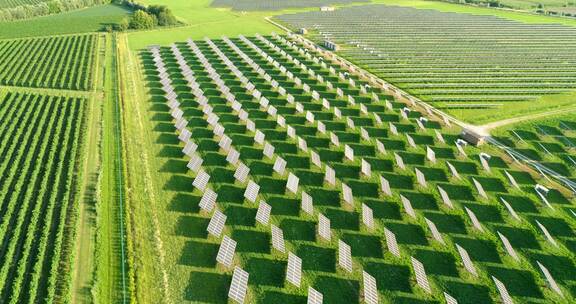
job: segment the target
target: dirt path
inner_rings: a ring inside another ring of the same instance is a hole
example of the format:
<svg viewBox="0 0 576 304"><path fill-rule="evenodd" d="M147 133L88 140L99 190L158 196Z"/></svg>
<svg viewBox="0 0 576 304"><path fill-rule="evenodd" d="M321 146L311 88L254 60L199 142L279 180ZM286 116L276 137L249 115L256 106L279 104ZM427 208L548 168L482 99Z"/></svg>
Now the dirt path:
<svg viewBox="0 0 576 304"><path fill-rule="evenodd" d="M576 112L576 107L572 107L570 108L566 108L554 110L522 116L506 119L501 120L493 122L483 125L477 127L483 130L488 133L492 130L500 127L521 122L542 118L555 115L565 114L569 113Z"/></svg>

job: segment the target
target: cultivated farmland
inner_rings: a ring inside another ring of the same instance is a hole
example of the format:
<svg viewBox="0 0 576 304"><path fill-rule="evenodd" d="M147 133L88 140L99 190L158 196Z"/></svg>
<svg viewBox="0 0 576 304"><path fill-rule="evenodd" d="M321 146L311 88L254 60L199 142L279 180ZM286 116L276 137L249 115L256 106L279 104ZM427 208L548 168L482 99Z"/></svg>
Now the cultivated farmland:
<svg viewBox="0 0 576 304"><path fill-rule="evenodd" d="M576 89L576 29L555 24L525 24L491 16L480 16L380 5L370 5L340 9L334 12L311 12L278 16L278 20L288 24L294 29L303 28L313 30L318 41L329 39L341 45L343 56L373 72L384 79L426 101L452 108L465 107L489 107L512 102L532 100L544 95L557 94Z"/></svg>
<svg viewBox="0 0 576 304"><path fill-rule="evenodd" d="M478 149L458 142L458 129L424 116L330 60L302 49L301 45L278 35L178 42L170 47L154 47L142 52L141 58L150 90L154 131L161 143L162 173L170 176L165 188L173 199L167 208L171 238L164 239L167 260L177 266L168 267L171 301L226 303L229 296L247 303L306 303L315 290L323 296L324 303L358 303L373 299L374 281L378 298L392 302L442 301L453 296L460 303L491 303L510 296L518 302L538 301L573 302L575 233L570 200L558 189L543 193L533 188L540 180L489 148ZM239 267L247 272L248 292L244 300L244 283ZM229 292L232 280L237 285Z"/></svg>
<svg viewBox="0 0 576 304"><path fill-rule="evenodd" d="M82 135L84 111L86 102L84 99L20 93L3 93L0 103L0 194L0 303L48 303L57 302L57 291L67 284L68 278L65 269L69 268L68 243L74 234L69 225L75 211L77 163Z"/></svg>
<svg viewBox="0 0 576 304"><path fill-rule="evenodd" d="M230 7L234 10L239 11L260 11L279 10L291 8L297 8L314 7L327 6L333 4L346 4L358 2L369 2L369 0L214 0L211 5L215 7Z"/></svg>
<svg viewBox="0 0 576 304"><path fill-rule="evenodd" d="M92 88L93 61L96 54L97 34L77 35L0 41L0 55L3 59L0 63L0 84L10 86L45 88L73 90L88 90Z"/></svg>
<svg viewBox="0 0 576 304"><path fill-rule="evenodd" d="M37 4L48 1L46 0L0 0L0 9L3 8L9 8L16 7L24 5L33 5Z"/></svg>

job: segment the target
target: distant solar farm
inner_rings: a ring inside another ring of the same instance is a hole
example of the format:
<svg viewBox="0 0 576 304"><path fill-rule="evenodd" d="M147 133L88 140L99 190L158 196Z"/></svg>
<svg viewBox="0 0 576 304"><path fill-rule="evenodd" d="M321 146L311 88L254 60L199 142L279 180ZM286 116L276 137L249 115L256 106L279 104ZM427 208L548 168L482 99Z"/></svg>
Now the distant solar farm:
<svg viewBox="0 0 576 304"><path fill-rule="evenodd" d="M551 24L527 24L491 16L451 13L402 7L378 5L366 5L339 9L333 12L309 12L279 16L277 19L295 30L302 28L309 30L316 41L330 40L341 45L341 55L401 88L425 101L446 107L490 107L505 103L533 100L545 95L564 93L576 89L576 28Z"/></svg>

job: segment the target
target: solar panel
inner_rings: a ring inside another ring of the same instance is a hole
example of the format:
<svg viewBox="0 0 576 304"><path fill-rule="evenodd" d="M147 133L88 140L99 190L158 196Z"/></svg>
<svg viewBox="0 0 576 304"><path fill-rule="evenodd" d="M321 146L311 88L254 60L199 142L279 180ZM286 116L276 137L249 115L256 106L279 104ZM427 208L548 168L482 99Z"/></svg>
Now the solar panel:
<svg viewBox="0 0 576 304"><path fill-rule="evenodd" d="M346 120L347 124L350 129L355 129L355 125L353 120L349 117L347 117Z"/></svg>
<svg viewBox="0 0 576 304"><path fill-rule="evenodd" d="M307 142L303 138L299 136L298 139L298 143L299 149L303 151L303 152L307 152L308 150Z"/></svg>
<svg viewBox="0 0 576 304"><path fill-rule="evenodd" d="M294 128L292 126L288 125L287 126L287 135L291 138L295 138L296 136L296 132Z"/></svg>
<svg viewBox="0 0 576 304"><path fill-rule="evenodd" d="M382 176L380 176L380 183L382 192L387 195L390 196L392 195L392 193L389 182L387 179Z"/></svg>
<svg viewBox="0 0 576 304"><path fill-rule="evenodd" d="M369 207L366 204L362 203L362 220L365 225L370 229L374 228L373 210Z"/></svg>
<svg viewBox="0 0 576 304"><path fill-rule="evenodd" d="M278 174L283 175L286 165L286 161L282 158L279 156L278 156L275 161L274 165L273 166L273 170L278 173Z"/></svg>
<svg viewBox="0 0 576 304"><path fill-rule="evenodd" d="M459 152L463 157L467 157L467 155L463 148L463 144L459 143L459 141L456 141L456 146Z"/></svg>
<svg viewBox="0 0 576 304"><path fill-rule="evenodd" d="M277 108L273 106L269 106L267 110L267 112L271 117L275 117L277 113Z"/></svg>
<svg viewBox="0 0 576 304"><path fill-rule="evenodd" d="M371 164L364 159L362 159L361 162L361 170L362 174L363 174L368 177L371 177L372 173L371 168Z"/></svg>
<svg viewBox="0 0 576 304"><path fill-rule="evenodd" d="M321 237L327 241L330 241L331 237L330 222L330 220L322 214L320 212L318 215L319 226L318 227L318 233Z"/></svg>
<svg viewBox="0 0 576 304"><path fill-rule="evenodd" d="M520 220L520 217L518 215L509 203L502 197L500 197L500 199L505 206L509 212L516 220Z"/></svg>
<svg viewBox="0 0 576 304"><path fill-rule="evenodd" d="M344 148L345 152L345 157L351 161L354 161L354 151L350 146L346 144Z"/></svg>
<svg viewBox="0 0 576 304"><path fill-rule="evenodd" d="M229 150L226 158L227 162L235 166L238 161L240 156L240 153L236 150L234 148L230 148Z"/></svg>
<svg viewBox="0 0 576 304"><path fill-rule="evenodd" d="M336 118L340 119L342 118L342 114L339 108L335 107L333 107L334 113L334 114L336 117Z"/></svg>
<svg viewBox="0 0 576 304"><path fill-rule="evenodd" d="M297 193L298 192L299 178L291 172L290 172L288 176L286 187L287 190L293 193Z"/></svg>
<svg viewBox="0 0 576 304"><path fill-rule="evenodd" d="M259 144L264 144L265 134L259 130L257 130L254 137L255 142Z"/></svg>
<svg viewBox="0 0 576 304"><path fill-rule="evenodd" d="M259 205L256 216L256 220L260 223L264 225L268 224L271 212L271 206L265 202L261 200L259 204Z"/></svg>
<svg viewBox="0 0 576 304"><path fill-rule="evenodd" d="M405 165L403 160L401 156L395 152L394 151L395 162L396 160L396 165L401 169L405 169Z"/></svg>
<svg viewBox="0 0 576 304"><path fill-rule="evenodd" d="M447 165L451 172L451 173L455 178L460 179L460 176L457 170L450 162L446 161L446 165Z"/></svg>
<svg viewBox="0 0 576 304"><path fill-rule="evenodd" d="M203 162L203 159L196 155L193 155L190 161L188 162L187 167L194 172L198 172Z"/></svg>
<svg viewBox="0 0 576 304"><path fill-rule="evenodd" d="M513 186L518 189L520 189L520 188L515 179L507 170L504 170L504 172L511 184Z"/></svg>
<svg viewBox="0 0 576 304"><path fill-rule="evenodd" d="M251 202L255 202L256 200L256 198L260 189L260 186L253 181L251 180L249 180L248 185L243 196Z"/></svg>
<svg viewBox="0 0 576 304"><path fill-rule="evenodd" d="M411 257L411 260L412 264L416 277L417 284L424 290L428 293L432 293L424 267L422 263L420 261L413 257Z"/></svg>
<svg viewBox="0 0 576 304"><path fill-rule="evenodd" d="M242 183L244 183L246 180L250 171L250 168L243 164L244 163L239 163L239 164L234 174L235 179L236 179Z"/></svg>
<svg viewBox="0 0 576 304"><path fill-rule="evenodd" d="M484 190L483 186L474 178L472 178L472 180L477 190L479 195L484 198L487 199L488 197L485 191Z"/></svg>
<svg viewBox="0 0 576 304"><path fill-rule="evenodd" d="M323 97L322 103L323 107L329 110L331 107L330 103L329 102L329 101L324 98Z"/></svg>
<svg viewBox="0 0 576 304"><path fill-rule="evenodd" d="M334 169L333 169L327 165L325 167L325 179L330 185L334 186L335 184L335 173Z"/></svg>
<svg viewBox="0 0 576 304"><path fill-rule="evenodd" d="M204 193L199 203L199 207L203 210L209 212L213 209L216 203L217 195L214 191L208 188L204 191Z"/></svg>
<svg viewBox="0 0 576 304"><path fill-rule="evenodd" d="M547 281L550 286L550 288L561 296L563 297L563 293L547 268L538 261L537 260L537 265L538 265L540 269L543 273Z"/></svg>
<svg viewBox="0 0 576 304"><path fill-rule="evenodd" d="M473 275L477 277L478 275L476 269L469 256L467 251L463 248L457 244L455 244L456 247L463 262L465 269Z"/></svg>
<svg viewBox="0 0 576 304"><path fill-rule="evenodd" d="M233 276L228 295L228 297L238 303L243 304L245 299L247 288L249 276L248 272L247 272L236 266L234 270Z"/></svg>
<svg viewBox="0 0 576 304"><path fill-rule="evenodd" d="M397 242L395 234L391 231L386 228L384 228L384 235L385 233L387 247L390 252L397 257L400 257L400 253Z"/></svg>
<svg viewBox="0 0 576 304"><path fill-rule="evenodd" d="M323 304L323 295L319 292L314 289L315 288L309 287L308 288L308 293L307 300L307 304Z"/></svg>
<svg viewBox="0 0 576 304"><path fill-rule="evenodd" d="M401 201L405 210L405 212L409 215L414 218L416 218L416 215L410 201L405 196L401 195L400 194Z"/></svg>
<svg viewBox="0 0 576 304"><path fill-rule="evenodd" d="M338 262L339 266L343 268L345 270L351 273L352 271L352 264L351 247L347 244L342 241L343 240L338 240Z"/></svg>
<svg viewBox="0 0 576 304"><path fill-rule="evenodd" d="M427 154L426 152L427 158L428 160L433 163L436 163L436 158L434 150L433 150L428 146L426 146L426 148Z"/></svg>
<svg viewBox="0 0 576 304"><path fill-rule="evenodd" d="M377 288L377 284L375 278L369 274L365 271L363 271L363 288L364 300L366 304L378 304L379 302L379 298Z"/></svg>
<svg viewBox="0 0 576 304"><path fill-rule="evenodd" d="M364 127L360 127L360 132L361 136L364 140L368 141L370 140L370 136L368 132Z"/></svg>
<svg viewBox="0 0 576 304"><path fill-rule="evenodd" d="M473 211L472 211L466 207L464 207L474 227L478 230L482 232L484 231L482 226L476 216Z"/></svg>
<svg viewBox="0 0 576 304"><path fill-rule="evenodd" d="M226 135L223 135L220 140L219 143L219 147L223 149L224 151L228 151L230 148L232 143L232 139Z"/></svg>
<svg viewBox="0 0 576 304"><path fill-rule="evenodd" d="M549 242L556 247L558 247L558 244L549 232L548 229L537 220L535 220L535 221L538 226L542 231Z"/></svg>
<svg viewBox="0 0 576 304"><path fill-rule="evenodd" d="M223 230L227 218L228 217L218 210L216 210L213 214L209 222L207 229L208 233L216 237L220 236Z"/></svg>
<svg viewBox="0 0 576 304"><path fill-rule="evenodd" d="M549 208L554 209L547 199L546 196L546 195L549 191L549 189L539 184L536 184L534 188L537 194L541 199Z"/></svg>
<svg viewBox="0 0 576 304"><path fill-rule="evenodd" d="M504 284L496 278L493 275L492 278L498 290L503 304L513 304L513 301L506 288Z"/></svg>
<svg viewBox="0 0 576 304"><path fill-rule="evenodd" d="M445 140L442 134L443 133L441 133L437 130L435 130L435 134L437 139L440 143L445 143Z"/></svg>
<svg viewBox="0 0 576 304"><path fill-rule="evenodd" d="M406 138L409 145L414 148L417 148L417 146L413 138L408 134L406 134Z"/></svg>
<svg viewBox="0 0 576 304"><path fill-rule="evenodd" d="M267 157L269 158L273 158L275 149L274 146L267 142L266 142L264 146L263 154Z"/></svg>
<svg viewBox="0 0 576 304"><path fill-rule="evenodd" d="M307 111L306 114L306 120L311 123L314 123L315 119L315 117L313 113L309 111Z"/></svg>
<svg viewBox="0 0 576 304"><path fill-rule="evenodd" d="M205 170L200 170L197 174L192 184L193 186L201 191L204 191L209 181L210 177L211 176L204 171Z"/></svg>
<svg viewBox="0 0 576 304"><path fill-rule="evenodd" d="M497 232L497 233L503 244L505 248L509 255L513 257L515 260L519 261L519 258L516 252L507 238L508 237L506 237L498 231Z"/></svg>
<svg viewBox="0 0 576 304"><path fill-rule="evenodd" d="M418 183L423 187L427 187L427 184L426 179L423 173L417 168L414 169L417 179Z"/></svg>
<svg viewBox="0 0 576 304"><path fill-rule="evenodd" d="M313 214L313 198L308 194L304 191L302 191L301 200L301 208L307 213L311 215Z"/></svg>
<svg viewBox="0 0 576 304"><path fill-rule="evenodd" d="M390 132L394 135L398 135L398 131L395 125L391 122L389 122L389 126Z"/></svg>
<svg viewBox="0 0 576 304"><path fill-rule="evenodd" d="M182 151L184 154L190 156L191 158L197 149L199 147L193 142L192 141L188 141Z"/></svg>
<svg viewBox="0 0 576 304"><path fill-rule="evenodd" d="M437 186L438 190L439 193L441 197L444 204L448 206L448 207L452 209L453 207L453 205L449 196L445 190L439 186Z"/></svg>
<svg viewBox="0 0 576 304"><path fill-rule="evenodd" d="M310 151L310 156L312 163L316 166L320 168L322 167L322 163L320 157L316 152L312 151Z"/></svg>
<svg viewBox="0 0 576 304"><path fill-rule="evenodd" d="M354 205L354 202L352 190L349 186L344 183L341 183L343 198L345 202L352 206Z"/></svg>
<svg viewBox="0 0 576 304"><path fill-rule="evenodd" d="M285 243L283 235L283 231L275 225L271 224L272 244L273 248L283 253L285 252Z"/></svg>
<svg viewBox="0 0 576 304"><path fill-rule="evenodd" d="M320 133L325 134L326 130L325 124L320 121L318 121L317 124L317 129Z"/></svg>
<svg viewBox="0 0 576 304"><path fill-rule="evenodd" d="M376 139L376 143L377 149L379 152L380 153L386 155L387 153L386 149L384 145L380 140Z"/></svg>
<svg viewBox="0 0 576 304"><path fill-rule="evenodd" d="M225 128L220 124L216 124L216 125L213 130L213 133L217 136L222 136L224 134L225 130Z"/></svg>
<svg viewBox="0 0 576 304"><path fill-rule="evenodd" d="M446 292L442 293L444 294L444 299L445 297L446 304L458 304L457 300L453 297L447 293Z"/></svg>
<svg viewBox="0 0 576 304"><path fill-rule="evenodd" d="M229 268L232 264L237 243L237 242L232 239L226 235L224 235L223 239L220 245L216 258L217 262Z"/></svg>
<svg viewBox="0 0 576 304"><path fill-rule="evenodd" d="M284 128L286 126L286 122L285 118L281 115L278 115L277 118L277 123L280 127Z"/></svg>
<svg viewBox="0 0 576 304"><path fill-rule="evenodd" d="M485 171L490 172L491 172L491 169L488 163L488 161L491 157L491 156L483 152L482 151L479 155L479 158L482 165Z"/></svg>
<svg viewBox="0 0 576 304"><path fill-rule="evenodd" d="M297 287L300 287L301 278L302 270L302 259L290 252L288 254L288 262L287 267L286 280L292 284Z"/></svg>
<svg viewBox="0 0 576 304"><path fill-rule="evenodd" d="M442 244L445 244L444 240L441 234L438 230L434 222L431 221L425 217L424 216L425 221L427 224L434 238L435 239Z"/></svg>
<svg viewBox="0 0 576 304"><path fill-rule="evenodd" d="M183 142L188 142L191 136L191 132L187 129L183 129L180 133L178 137L179 140Z"/></svg>
<svg viewBox="0 0 576 304"><path fill-rule="evenodd" d="M338 137L335 133L331 132L330 133L330 139L332 143L333 144L338 147L340 146L339 138Z"/></svg>

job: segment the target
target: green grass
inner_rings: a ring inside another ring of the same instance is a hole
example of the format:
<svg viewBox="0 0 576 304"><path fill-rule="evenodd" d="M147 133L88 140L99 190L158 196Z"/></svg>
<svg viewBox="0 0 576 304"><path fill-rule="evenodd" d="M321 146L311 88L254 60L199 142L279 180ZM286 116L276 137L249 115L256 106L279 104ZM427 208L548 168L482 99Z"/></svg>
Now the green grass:
<svg viewBox="0 0 576 304"><path fill-rule="evenodd" d="M130 14L130 11L122 7L114 5L102 5L74 11L53 15L34 18L26 20L0 23L0 39L40 36L71 34L101 31L106 25L118 22Z"/></svg>

